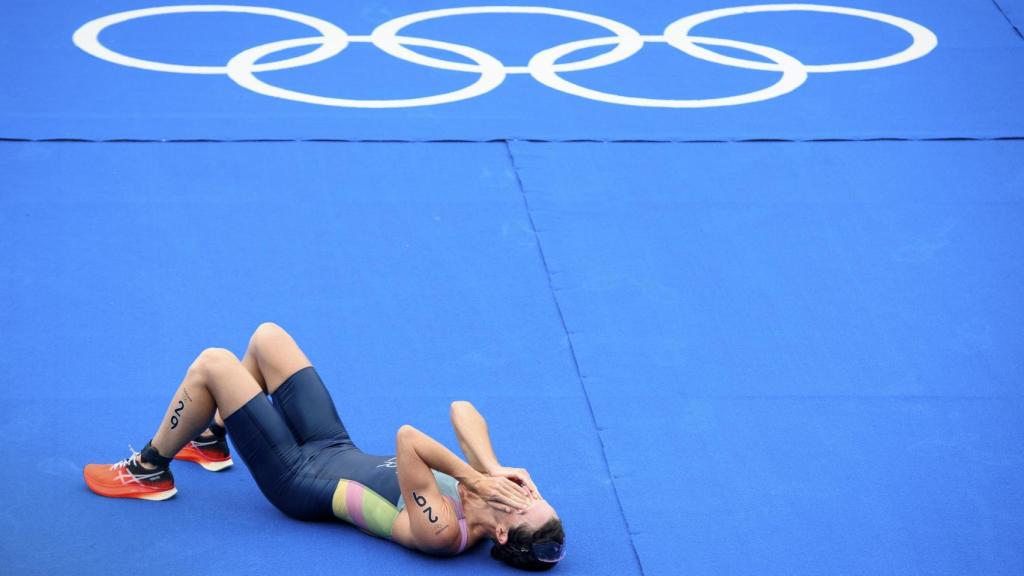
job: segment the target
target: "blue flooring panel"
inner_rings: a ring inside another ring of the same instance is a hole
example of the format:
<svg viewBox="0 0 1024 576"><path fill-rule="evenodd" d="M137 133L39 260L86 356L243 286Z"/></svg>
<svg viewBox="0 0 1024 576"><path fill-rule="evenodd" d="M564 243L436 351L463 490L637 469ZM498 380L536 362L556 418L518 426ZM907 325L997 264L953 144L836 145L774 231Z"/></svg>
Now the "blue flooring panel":
<svg viewBox="0 0 1024 576"><path fill-rule="evenodd" d="M5 500L0 512L0 562L4 574L102 574L160 559L160 574L409 574L440 570L456 575L497 568L484 545L456 561L436 561L338 524L313 524L289 520L264 500L242 464L223 474L209 474L188 463L175 463L179 495L165 503L101 499L87 490L81 476L84 463L118 459L146 442L191 359L205 346L226 346L240 354L253 327L269 319L288 327L321 371L354 438L368 452L391 453L396 428L411 422L456 448L447 415L448 401L473 399L490 420L498 451L509 464L527 466L565 521L574 555L560 573L618 575L639 573L545 272L505 145L323 144L2 144L0 151L5 180L0 186L0 394L4 410L0 432L7 441L0 481Z"/></svg>
<svg viewBox="0 0 1024 576"><path fill-rule="evenodd" d="M367 35L382 25L424 10L423 2L346 3L302 0L276 5L290 11L288 18L248 13L179 13L147 16L92 29L90 54L71 41L74 34L91 20L160 3L101 0L60 3L8 2L0 26L0 67L6 74L0 93L0 138L163 139L304 139L475 140L506 139L681 140L999 137L1024 136L1024 44L995 4L987 0L859 0L842 4L907 20L937 37L937 48L919 58L898 65L859 71L824 71L816 67L884 58L919 44L897 26L874 19L818 11L763 12L725 17L696 25L689 34L706 38L697 45L746 62L742 68L685 55L665 43L666 26L685 17L723 6L714 0L645 2L642 9L628 2L581 0L556 2L543 13L450 15L389 30L414 38L405 47L433 60L426 65L391 56L369 43ZM760 101L723 107L680 109L637 107L606 96L583 96L580 88L634 98L711 100L764 91L782 80L788 93ZM646 34L642 50L620 62L597 66L591 59L614 46L565 44L613 34L594 23L597 15L621 36ZM125 66L94 56L101 48L132 58L185 67L171 72ZM339 98L359 100L413 99L394 109L335 107ZM558 85L542 71L583 59L591 62L585 70L562 70L561 78L582 88ZM521 72L534 55L565 45L561 58L538 59L536 66L547 85ZM224 73L192 74L196 65L223 69L231 62L236 83ZM448 104L418 99L443 94L467 95L478 94ZM341 54L320 60L330 47L342 48L345 33L356 37ZM789 72L754 69L768 58L782 63ZM316 50L313 57L281 70L265 70ZM586 13L569 18L551 14L551 8ZM431 4L432 9L455 8L465 3Z"/></svg>
<svg viewBox="0 0 1024 576"><path fill-rule="evenodd" d="M0 471L0 574L105 574L158 557L172 574L390 574L507 572L480 547L461 560L437 561L362 534L349 526L290 521L264 500L243 466L215 476L186 463L174 465L180 494L166 503L112 501L91 494L81 479L83 464L126 456L128 442L141 449L190 360L207 345L242 351L249 332L262 321L275 320L292 332L319 368L357 442L368 451L390 453L398 426L411 422L454 447L446 410L453 398L473 399L489 419L502 459L529 468L566 523L571 554L556 572L567 575L1024 575L1024 257L1024 0L854 0L779 11L751 0L563 1L479 9L473 0L352 2L298 0L228 8L166 8L172 1L96 0L45 2L9 0L0 24L0 374L5 466ZM753 8L694 25L688 47L680 18L741 6ZM733 143L737 140L875 140L900 142ZM153 14L119 22L97 18L144 8ZM161 141L136 143L39 143L47 139ZM904 61L852 66L919 49ZM441 10L433 20L410 21L423 10Z"/></svg>
<svg viewBox="0 0 1024 576"><path fill-rule="evenodd" d="M1024 297L1024 163L1024 142L931 143L667 144L514 144L514 158L638 553L646 576L733 574L1014 575L1024 573L1024 454Z"/></svg>
<svg viewBox="0 0 1024 576"><path fill-rule="evenodd" d="M998 0L996 3L1000 10L1004 13L1017 34L1024 40L1024 13L1024 0Z"/></svg>

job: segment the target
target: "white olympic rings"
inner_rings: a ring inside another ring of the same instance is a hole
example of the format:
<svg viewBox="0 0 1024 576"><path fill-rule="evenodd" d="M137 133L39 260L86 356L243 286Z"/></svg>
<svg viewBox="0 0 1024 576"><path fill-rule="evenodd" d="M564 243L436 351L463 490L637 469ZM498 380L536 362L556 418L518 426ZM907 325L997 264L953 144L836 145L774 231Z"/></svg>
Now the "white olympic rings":
<svg viewBox="0 0 1024 576"><path fill-rule="evenodd" d="M630 27L610 19L571 10L529 6L482 6L432 10L399 17L378 26L373 32L378 48L395 57L425 66L457 71L479 72L480 68L470 65L431 58L407 49L396 40L396 36L402 29L415 23L451 16L475 14L538 14L556 16L590 23L603 27L614 34L619 43L612 51L584 60L567 64L551 65L558 71L580 71L609 65L627 59L644 47L639 32ZM506 74L520 74L531 73L529 66L504 66Z"/></svg>
<svg viewBox="0 0 1024 576"><path fill-rule="evenodd" d="M734 15L767 12L802 11L832 13L859 17L886 23L903 30L912 36L913 42L911 46L896 54L883 58L860 62L825 65L802 65L808 73L821 73L858 71L899 65L923 57L937 46L937 37L927 28L909 20L882 13L859 9L811 4L770 4L726 8L707 11L682 18L669 25L663 33L670 44L694 57L725 65L756 70L781 71L779 65L728 57L696 46L687 40L692 29L699 24Z"/></svg>
<svg viewBox="0 0 1024 576"><path fill-rule="evenodd" d="M116 13L93 20L78 28L73 35L73 42L84 51L98 58L120 65L163 72L190 74L227 74L227 66L196 66L169 64L133 58L110 50L99 41L100 32L112 25L145 17L168 14L229 12L272 16L305 24L320 32L323 40L321 47L305 55L284 60L255 66L252 72L257 72L286 69L316 63L334 56L348 45L347 33L332 23L310 16L285 10L262 7L223 5L183 5L147 8Z"/></svg>
<svg viewBox="0 0 1024 576"><path fill-rule="evenodd" d="M291 48L319 43L322 39L317 37L280 41L254 47L237 54L228 64L228 76L242 87L263 95L313 104L342 107L385 108L413 107L439 104L471 98L491 91L504 81L505 73L500 62L488 54L466 46L419 38L396 37L396 40L407 44L445 50L462 55L474 61L482 72L477 82L465 88L444 94L418 98L382 100L358 100L317 96L276 87L259 80L254 73L255 62L269 54ZM349 36L348 42L373 42L372 36Z"/></svg>
<svg viewBox="0 0 1024 576"><path fill-rule="evenodd" d="M565 55L578 50L613 43L615 38L601 38L567 43L538 53L530 62L533 77L543 84L557 90L585 98L617 104L635 106L677 108L697 108L745 104L770 99L793 91L805 82L808 75L802 64L791 56L772 48L731 40L701 37L689 37L691 42L731 47L761 55L775 62L783 72L782 78L771 87L741 95L710 99L681 100L657 99L616 95L585 88L561 78L555 70L553 63ZM665 37L643 36L645 42L666 42Z"/></svg>
<svg viewBox="0 0 1024 576"><path fill-rule="evenodd" d="M700 108L748 104L782 96L802 86L809 74L860 71L899 65L923 57L938 45L936 34L916 22L883 13L853 8L813 4L765 4L714 9L684 17L669 24L661 35L643 35L627 25L606 18L577 11L537 6L480 6L429 10L398 17L376 27L370 35L350 35L338 26L315 17L276 8L235 5L179 5L138 9L112 14L89 21L75 31L72 41L86 53L116 64L153 71L188 74L224 74L240 86L266 96L317 105L359 108L397 108L445 104L480 96L500 86L509 74L529 74L542 84L560 92L602 102L630 106L676 108ZM277 17L307 25L320 35L272 42L246 49L221 66L207 66L172 64L135 58L110 50L98 38L107 27L139 18L169 14L218 12L251 14ZM752 13L792 11L819 12L858 17L889 24L908 33L913 43L901 52L877 59L837 64L808 65L777 49L740 41L691 34L698 25L721 18ZM294 68L319 63L341 52L352 43L369 43L396 58L431 68L478 74L476 81L464 88L441 94L412 98L372 100L320 96L277 87L257 78L256 73ZM647 43L665 43L694 58L731 67L782 73L782 77L769 87L739 95L702 99L660 99L614 94L583 87L564 78L562 74L613 65L635 55ZM509 66L481 50L458 44L400 34L404 29L416 23L447 17L478 14L530 14L554 16L594 24L614 34L556 45L534 55L525 66ZM282 60L260 63L261 59L284 50L315 45L311 52ZM408 46L431 48L459 55L473 63L446 60L416 52ZM611 50L583 60L559 62L574 52L601 46L614 46ZM770 62L725 56L704 46L725 47L761 56Z"/></svg>

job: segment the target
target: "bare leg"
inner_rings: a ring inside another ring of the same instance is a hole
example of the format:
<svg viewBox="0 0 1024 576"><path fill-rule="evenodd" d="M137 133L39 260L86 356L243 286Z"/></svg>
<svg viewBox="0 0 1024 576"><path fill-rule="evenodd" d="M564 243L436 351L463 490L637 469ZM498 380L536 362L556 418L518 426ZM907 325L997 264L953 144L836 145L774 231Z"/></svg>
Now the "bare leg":
<svg viewBox="0 0 1024 576"><path fill-rule="evenodd" d="M289 377L296 372L312 365L310 361L289 334L281 326L268 322L260 325L254 332L250 339L249 345L242 362L268 394L273 393Z"/></svg>
<svg viewBox="0 0 1024 576"><path fill-rule="evenodd" d="M270 322L259 325L252 335L241 363L261 389L266 393L272 393L290 376L299 370L312 364L290 335L282 327ZM218 426L225 426L219 409L214 416L215 422Z"/></svg>
<svg viewBox="0 0 1024 576"><path fill-rule="evenodd" d="M204 430L218 408L223 417L228 417L252 398L262 392L260 386L232 353L224 349L211 348L203 351L192 364L174 395L152 441L152 446L163 456L171 458L187 443Z"/></svg>

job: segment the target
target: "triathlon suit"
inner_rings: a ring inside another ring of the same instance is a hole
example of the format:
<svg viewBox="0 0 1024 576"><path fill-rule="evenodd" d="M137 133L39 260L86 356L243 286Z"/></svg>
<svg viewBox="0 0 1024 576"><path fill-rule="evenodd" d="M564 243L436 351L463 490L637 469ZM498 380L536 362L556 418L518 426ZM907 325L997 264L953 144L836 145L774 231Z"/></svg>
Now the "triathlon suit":
<svg viewBox="0 0 1024 576"><path fill-rule="evenodd" d="M314 368L308 367L293 374L271 395L258 394L224 421L237 454L242 458L263 494L276 507L289 516L304 520L340 519L382 538L391 539L394 521L405 506L398 482L396 457L366 454L356 447L340 419L330 396ZM459 554L466 548L468 531L455 478L434 470L438 488L456 512L460 531Z"/></svg>

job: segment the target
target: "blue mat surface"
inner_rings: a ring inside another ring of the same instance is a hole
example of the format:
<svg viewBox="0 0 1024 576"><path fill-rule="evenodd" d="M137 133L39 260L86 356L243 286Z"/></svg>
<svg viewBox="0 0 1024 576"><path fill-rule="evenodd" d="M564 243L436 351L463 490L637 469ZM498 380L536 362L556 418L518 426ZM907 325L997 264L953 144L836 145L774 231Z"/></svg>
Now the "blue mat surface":
<svg viewBox="0 0 1024 576"><path fill-rule="evenodd" d="M1018 142L954 143L628 145L514 145L517 163L601 434L638 550L648 574L701 573L1013 574L1024 570L1024 503L1010 487L1024 484L1024 399L1019 386L1024 376L1024 273L1019 247L1024 246L1024 172Z"/></svg>
<svg viewBox="0 0 1024 576"><path fill-rule="evenodd" d="M0 66L8 75L0 94L0 138L158 139L330 139L469 140L511 139L678 140L997 137L1024 136L1024 80L1024 44L993 2L981 0L879 0L855 3L855 7L907 19L936 34L938 45L930 54L900 65L863 71L810 74L804 85L783 96L745 105L681 110L627 106L582 98L547 87L525 74L511 74L490 92L455 103L385 110L321 106L256 94L240 87L223 74L191 75L130 68L93 57L72 43L72 34L88 21L122 11L162 4L93 0L63 4L59 11L44 2L15 2L0 24ZM99 34L100 43L127 56L175 64L223 66L239 52L265 43L317 35L306 25L272 16L238 13L155 15L110 25ZM725 17L695 26L694 34L775 48L811 65L879 59L910 47L912 37L893 25L860 17L817 12L777 12ZM475 83L480 74L432 68L389 56L366 42L354 42L340 54L317 64L255 74L263 82L318 96L357 99L417 98L459 90ZM639 53L616 64L562 74L566 79L585 87L626 96L668 99L713 99L762 90L779 81L780 73L724 66L688 56L662 42L650 40ZM524 14L457 15L414 23L400 33L475 48L511 65L524 65L538 52L567 42L604 37L611 33L594 24L552 15ZM641 11L626 2L559 2L555 7L605 17L647 35L662 35L670 22L721 6L718 1L650 2ZM288 3L287 10L340 26L351 35L365 35L386 22L427 9L419 2L344 3L302 0ZM466 64L467 58L434 48L411 48L429 56ZM737 58L765 61L763 57L735 48L704 45ZM560 63L587 58L612 47L593 47L565 57ZM266 56L264 64L315 49L315 45ZM455 1L444 8L475 5Z"/></svg>
<svg viewBox="0 0 1024 576"><path fill-rule="evenodd" d="M1024 396L1024 76L1024 3L1020 0L873 0L726 16L694 25L695 45L677 51L680 18L754 3L563 1L542 7L508 6L410 23L414 12L474 7L475 3L297 1L200 13L150 1L6 2L0 40L0 366L5 466L0 472L0 573L99 575L161 557L160 573L516 573L492 561L483 545L461 559L438 561L365 536L347 525L290 521L265 501L243 466L218 475L175 464L179 495L164 503L110 501L89 493L81 479L83 464L120 458L145 443L190 360L208 345L243 351L250 330L270 319L291 331L319 368L357 442L370 452L391 453L396 428L410 422L455 448L446 415L450 400L469 398L487 415L502 459L529 468L566 523L570 553L556 573L615 576L885 574L1017 576L1024 573ZM389 55L365 35L390 29L416 54ZM323 98L414 100L394 108L332 107ZM691 108L649 107L620 97L702 100ZM103 24L100 17L141 9L174 12ZM445 104L414 99L464 91L474 85L481 93ZM907 61L849 67L924 47ZM752 101L721 107L723 98L742 94Z"/></svg>
<svg viewBox="0 0 1024 576"><path fill-rule="evenodd" d="M996 3L1000 10L1005 13L1012 26L1013 25L1019 33L1021 25L1024 24L1024 1L1020 0L998 0Z"/></svg>
<svg viewBox="0 0 1024 576"><path fill-rule="evenodd" d="M0 365L7 385L0 393L6 414L0 433L19 440L0 473L5 503L0 555L9 574L102 574L113 561L131 564L162 557L164 572L281 572L397 574L429 567L467 575L495 565L482 545L469 560L439 564L346 526L290 521L263 499L243 465L219 475L176 464L179 495L165 503L107 500L89 493L80 477L85 463L122 457L129 441L141 448L194 355L207 346L226 346L242 354L250 331L261 321L275 320L291 331L320 369L354 438L367 452L393 453L395 429L409 422L457 447L446 415L450 400L472 398L491 422L498 450L509 463L526 463L569 526L601 526L600 536L574 540L574 573L619 574L635 569L628 535L613 495L595 430L578 425L591 420L504 145L302 144L256 145L20 144L0 144L0 161L9 176L0 200L0 279L6 304L0 311ZM427 165L431 187L420 186Z"/></svg>

